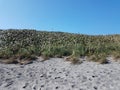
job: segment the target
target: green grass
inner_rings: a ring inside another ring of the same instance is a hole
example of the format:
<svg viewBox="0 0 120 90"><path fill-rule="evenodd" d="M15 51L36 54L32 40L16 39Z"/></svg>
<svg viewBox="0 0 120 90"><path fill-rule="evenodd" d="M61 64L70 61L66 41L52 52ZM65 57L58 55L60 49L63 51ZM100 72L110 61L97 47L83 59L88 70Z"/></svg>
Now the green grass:
<svg viewBox="0 0 120 90"><path fill-rule="evenodd" d="M70 57L70 59L69 61L73 62L73 63L78 61L78 58L82 56L88 56L91 61L93 61L101 63L107 63L106 57L109 55L111 55L116 59L118 60L120 57L120 35L97 35L99 36L87 35L78 34L59 32L49 32L32 30L28 30L24 29L25 30L19 30L12 29L8 30L0 30L0 58L3 59L8 59L12 57L22 59L33 59L37 56L42 56L45 60L50 58L53 57L62 57L66 56Z"/></svg>

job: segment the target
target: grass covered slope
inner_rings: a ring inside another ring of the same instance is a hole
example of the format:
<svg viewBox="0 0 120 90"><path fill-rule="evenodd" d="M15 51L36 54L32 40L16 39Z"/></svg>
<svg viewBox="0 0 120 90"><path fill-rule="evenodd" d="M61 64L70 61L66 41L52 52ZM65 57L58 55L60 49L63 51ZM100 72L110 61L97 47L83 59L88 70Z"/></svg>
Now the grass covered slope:
<svg viewBox="0 0 120 90"><path fill-rule="evenodd" d="M112 55L116 58L120 58L120 35L100 35L96 36L88 35L76 34L60 32L50 32L31 30L15 30L9 29L11 30L0 30L0 58L3 59L10 59L13 61L9 63L11 63L22 60L29 60L36 59L36 56L41 56L47 59L50 57L56 57L69 56L68 59L73 62L75 61L76 62L78 57L83 56L88 56L89 58L89 60L99 61L101 63L106 63L106 58L108 55Z"/></svg>

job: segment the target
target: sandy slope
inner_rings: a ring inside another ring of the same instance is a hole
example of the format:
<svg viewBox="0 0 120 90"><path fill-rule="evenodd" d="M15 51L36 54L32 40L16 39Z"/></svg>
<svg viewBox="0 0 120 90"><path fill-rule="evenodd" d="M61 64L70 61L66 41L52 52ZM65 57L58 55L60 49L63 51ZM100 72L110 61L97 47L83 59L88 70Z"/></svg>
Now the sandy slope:
<svg viewBox="0 0 120 90"><path fill-rule="evenodd" d="M114 62L107 64L102 65L94 62L90 62L84 61L82 64L78 65L73 65L68 62L66 62L62 59L58 58L53 58L50 60L44 61L46 62L35 61L31 64L25 65L4 64L0 64L0 90L120 90L120 64L116 62Z"/></svg>

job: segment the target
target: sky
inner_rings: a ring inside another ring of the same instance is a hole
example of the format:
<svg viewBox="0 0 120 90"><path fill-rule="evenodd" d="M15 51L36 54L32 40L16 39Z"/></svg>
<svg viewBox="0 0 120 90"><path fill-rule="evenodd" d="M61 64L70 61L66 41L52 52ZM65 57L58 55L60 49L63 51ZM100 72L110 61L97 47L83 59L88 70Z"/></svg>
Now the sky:
<svg viewBox="0 0 120 90"><path fill-rule="evenodd" d="M73 33L86 34L94 35L105 34L120 34L120 0L0 0L0 29L32 29L50 31L57 31Z"/></svg>

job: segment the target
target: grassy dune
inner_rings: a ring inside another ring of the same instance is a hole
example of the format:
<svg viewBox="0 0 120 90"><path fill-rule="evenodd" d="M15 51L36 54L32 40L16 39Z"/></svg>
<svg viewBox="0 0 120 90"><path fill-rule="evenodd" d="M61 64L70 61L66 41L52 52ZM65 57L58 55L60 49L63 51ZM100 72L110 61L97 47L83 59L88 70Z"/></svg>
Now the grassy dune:
<svg viewBox="0 0 120 90"><path fill-rule="evenodd" d="M51 57L62 57L67 56L68 58L66 59L74 63L75 62L77 62L78 58L82 56L88 56L89 60L102 63L107 63L106 58L107 56L112 55L117 61L120 57L120 35L116 34L117 35L96 35L98 36L88 35L78 34L59 32L48 32L44 31L28 30L27 29L21 30L10 29L8 30L0 30L0 59L3 60L12 60L10 63L18 62L27 60L31 60L36 59L36 56L41 56L45 59L47 59Z"/></svg>

